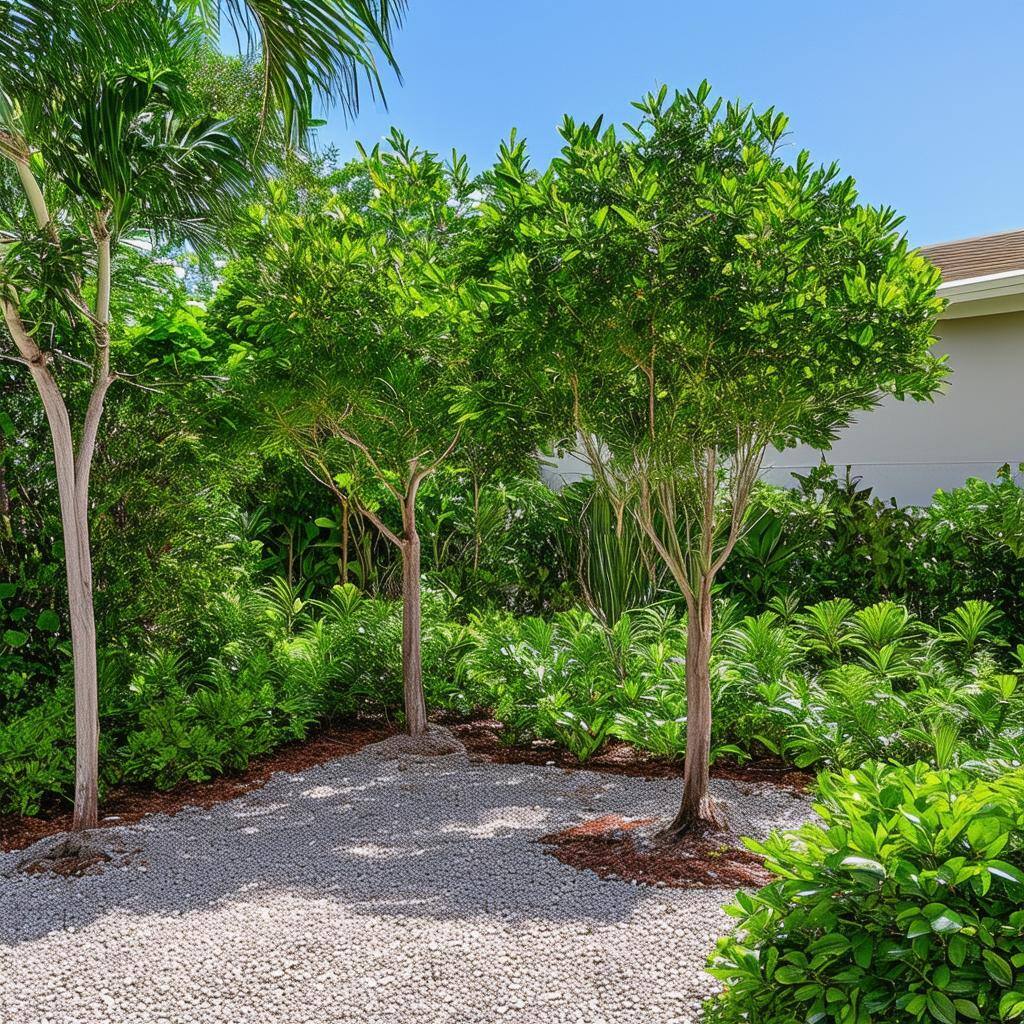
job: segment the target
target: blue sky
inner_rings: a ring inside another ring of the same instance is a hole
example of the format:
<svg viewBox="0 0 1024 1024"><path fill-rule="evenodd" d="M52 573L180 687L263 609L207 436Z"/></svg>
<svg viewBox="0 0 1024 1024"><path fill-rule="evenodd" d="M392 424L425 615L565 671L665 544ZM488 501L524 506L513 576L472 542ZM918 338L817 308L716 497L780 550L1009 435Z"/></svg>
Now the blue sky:
<svg viewBox="0 0 1024 1024"><path fill-rule="evenodd" d="M320 137L350 155L353 141L376 142L394 123L420 145L446 154L455 146L480 170L490 162L501 138L514 126L527 137L535 164L545 164L557 148L556 126L565 112L587 119L602 113L618 121L630 115L629 102L662 83L685 89L707 77L717 93L763 106L773 105L790 115L791 149L807 148L820 163L838 159L844 172L856 177L864 200L891 205L905 215L909 238L917 245L1024 226L1024 5L996 0L962 2L911 0L819 0L812 2L653 0L623 4L604 0L483 0L411 0L411 9L395 44L405 84L388 79L389 110L366 101L358 119L348 126L337 111Z"/></svg>

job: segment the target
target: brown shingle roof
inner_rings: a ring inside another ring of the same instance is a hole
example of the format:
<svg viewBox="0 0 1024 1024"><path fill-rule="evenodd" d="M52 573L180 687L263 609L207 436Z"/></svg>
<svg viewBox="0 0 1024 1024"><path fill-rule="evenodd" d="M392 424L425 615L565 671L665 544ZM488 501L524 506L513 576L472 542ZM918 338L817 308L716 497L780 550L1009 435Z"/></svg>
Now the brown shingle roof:
<svg viewBox="0 0 1024 1024"><path fill-rule="evenodd" d="M1014 230L986 236L982 236L922 247L921 252L940 268L944 283L1011 271L1024 271L1024 230Z"/></svg>

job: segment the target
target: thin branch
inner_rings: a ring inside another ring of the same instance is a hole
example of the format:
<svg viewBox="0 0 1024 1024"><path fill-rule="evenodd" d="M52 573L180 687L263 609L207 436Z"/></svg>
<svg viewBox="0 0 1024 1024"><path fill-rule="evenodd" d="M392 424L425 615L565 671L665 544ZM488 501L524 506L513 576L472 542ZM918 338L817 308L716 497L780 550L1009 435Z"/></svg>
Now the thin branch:
<svg viewBox="0 0 1024 1024"><path fill-rule="evenodd" d="M402 540L381 520L379 516L357 500L355 503L360 512L367 517L386 538L393 544L401 549L404 545Z"/></svg>

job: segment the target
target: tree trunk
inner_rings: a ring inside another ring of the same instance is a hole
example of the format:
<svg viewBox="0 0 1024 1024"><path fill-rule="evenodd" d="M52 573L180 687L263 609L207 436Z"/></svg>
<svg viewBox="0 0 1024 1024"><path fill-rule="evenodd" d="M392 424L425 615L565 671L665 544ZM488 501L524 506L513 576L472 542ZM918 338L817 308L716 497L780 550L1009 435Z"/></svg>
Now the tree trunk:
<svg viewBox="0 0 1024 1024"><path fill-rule="evenodd" d="M408 733L413 736L423 735L427 728L426 707L422 681L421 638L420 539L416 529L415 510L415 496L406 503L403 513L402 566L403 624L403 665L404 699Z"/></svg>
<svg viewBox="0 0 1024 1024"><path fill-rule="evenodd" d="M666 832L676 835L704 827L721 828L725 823L709 793L709 768L712 720L710 680L710 664L712 617L710 582L704 579L688 611L685 674L687 697L687 736L682 799L678 813L668 827Z"/></svg>
<svg viewBox="0 0 1024 1024"><path fill-rule="evenodd" d="M473 471L472 478L474 535L473 540L473 560L472 564L474 575L479 569L479 564L482 539L480 533L480 487L477 475Z"/></svg>
<svg viewBox="0 0 1024 1024"><path fill-rule="evenodd" d="M74 673L76 741L76 766L73 828L79 830L95 828L98 816L98 752L99 736L96 637L87 510L77 499L74 447L68 414L55 382L46 368L33 368L32 373L40 393L51 431L60 506L67 578Z"/></svg>
<svg viewBox="0 0 1024 1024"><path fill-rule="evenodd" d="M347 499L342 495L339 499L341 534L340 566L340 585L345 586L348 582L349 527L349 512Z"/></svg>

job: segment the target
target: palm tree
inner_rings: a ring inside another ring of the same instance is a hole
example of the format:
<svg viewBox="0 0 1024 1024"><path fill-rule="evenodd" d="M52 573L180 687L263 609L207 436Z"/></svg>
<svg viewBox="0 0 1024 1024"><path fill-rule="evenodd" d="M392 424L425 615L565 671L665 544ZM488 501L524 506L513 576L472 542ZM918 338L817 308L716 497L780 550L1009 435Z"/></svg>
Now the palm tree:
<svg viewBox="0 0 1024 1024"><path fill-rule="evenodd" d="M265 118L279 116L290 140L300 139L308 129L314 100L334 91L349 111L356 110L360 74L379 87L373 46L393 63L388 43L391 25L402 4L383 0L250 0L76 0L8 0L0 10L0 156L12 163L24 194L24 210L0 211L0 307L14 350L0 355L24 366L37 388L50 430L56 470L66 563L75 683L76 757L74 828L92 828L97 821L99 739L96 642L89 529L89 478L108 391L118 377L111 360L111 300L120 243L139 239L206 248L227 211L250 187L257 171L230 124L216 121L200 109L180 71L218 27L220 14L262 48ZM76 430L69 408L64 361L89 367L88 399ZM72 351L59 351L51 341L59 324L61 333L77 340Z"/></svg>
<svg viewBox="0 0 1024 1024"><path fill-rule="evenodd" d="M199 22L214 41L220 35L222 20L262 56L265 113L281 112L289 139L300 140L311 122L313 100L338 100L350 116L359 111L360 81L364 79L371 93L383 93L380 72L374 55L377 51L397 74L398 69L391 47L392 30L399 24L407 6L406 0L267 0L175 0L180 12Z"/></svg>

